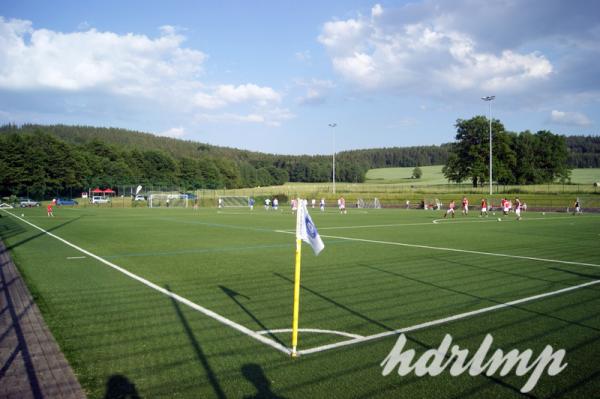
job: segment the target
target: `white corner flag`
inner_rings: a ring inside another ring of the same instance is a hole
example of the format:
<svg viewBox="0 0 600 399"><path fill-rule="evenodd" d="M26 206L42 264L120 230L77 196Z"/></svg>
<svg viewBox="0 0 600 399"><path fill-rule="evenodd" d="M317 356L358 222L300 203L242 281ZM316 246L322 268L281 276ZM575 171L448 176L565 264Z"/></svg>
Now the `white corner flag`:
<svg viewBox="0 0 600 399"><path fill-rule="evenodd" d="M317 229L312 220L308 212L307 207L306 200L298 199L298 207L296 225L296 247L295 258L293 314L292 321L292 347L291 356L296 358L297 354L299 311L300 281L301 259L302 240L312 246L312 248L316 256L324 249L324 244L319 235Z"/></svg>
<svg viewBox="0 0 600 399"><path fill-rule="evenodd" d="M305 200L300 200L300 205L298 209L296 235L297 239L300 239L310 245L317 256L324 248L324 244L318 233L317 229L312 220L308 212Z"/></svg>

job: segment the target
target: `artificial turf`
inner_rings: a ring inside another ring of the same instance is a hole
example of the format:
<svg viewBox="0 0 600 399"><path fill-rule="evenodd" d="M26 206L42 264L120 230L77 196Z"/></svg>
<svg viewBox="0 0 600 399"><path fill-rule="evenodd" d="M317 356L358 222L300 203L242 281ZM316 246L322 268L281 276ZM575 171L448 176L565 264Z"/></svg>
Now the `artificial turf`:
<svg viewBox="0 0 600 399"><path fill-rule="evenodd" d="M0 232L52 331L90 397L104 397L130 391L145 397L283 397L287 398L324 397L518 397L526 376L450 376L447 372L435 377L383 375L381 364L398 338L394 336L292 358L144 285L63 243L4 213L0 221ZM521 222L512 216L480 218L476 214L432 223L442 212L393 210L350 210L348 214L310 210L327 248L316 258L306 245L303 254L300 327L339 331L365 336L406 327L600 279L600 267L568 263L575 262L600 265L600 216L527 212ZM294 247L294 218L287 208L280 212L239 209L172 209L58 208L50 219L40 208L8 211L153 283L255 331L287 328L291 326ZM474 352L488 332L494 336L494 348L532 350L537 356L546 345L565 349L568 367L556 377L544 375L530 395L537 397L594 397L600 390L600 284L407 333L409 346L419 353L438 346L445 334L451 334L455 343ZM350 339L337 335L300 332L300 350ZM289 332L264 335L289 347ZM565 261L559 263L524 257Z"/></svg>

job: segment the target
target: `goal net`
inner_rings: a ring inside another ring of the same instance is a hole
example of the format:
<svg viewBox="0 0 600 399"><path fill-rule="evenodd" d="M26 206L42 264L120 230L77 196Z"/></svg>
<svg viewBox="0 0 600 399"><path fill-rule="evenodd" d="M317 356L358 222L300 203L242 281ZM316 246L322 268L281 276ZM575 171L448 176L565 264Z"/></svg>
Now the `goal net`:
<svg viewBox="0 0 600 399"><path fill-rule="evenodd" d="M379 209L381 208L381 204L377 197L372 200L364 200L359 198L357 201L357 206L358 208Z"/></svg>
<svg viewBox="0 0 600 399"><path fill-rule="evenodd" d="M234 208L249 207L249 196L222 196L218 198L218 204L217 204L219 208Z"/></svg>
<svg viewBox="0 0 600 399"><path fill-rule="evenodd" d="M174 193L151 193L148 198L148 206L151 208L187 208L189 200L188 199L188 195L184 194Z"/></svg>
<svg viewBox="0 0 600 399"><path fill-rule="evenodd" d="M423 209L428 210L440 210L444 207L443 206L442 202L437 198L425 198L423 201Z"/></svg>

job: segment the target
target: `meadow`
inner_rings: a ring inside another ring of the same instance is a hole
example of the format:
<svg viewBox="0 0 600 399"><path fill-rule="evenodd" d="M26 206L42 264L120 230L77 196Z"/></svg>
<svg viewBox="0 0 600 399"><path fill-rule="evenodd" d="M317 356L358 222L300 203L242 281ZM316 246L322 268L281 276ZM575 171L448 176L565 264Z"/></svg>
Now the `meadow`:
<svg viewBox="0 0 600 399"><path fill-rule="evenodd" d="M442 165L435 165L431 166L424 166L420 167L423 173L422 178L418 179L411 179L414 167L388 168L382 168L372 169L367 172L366 179L366 183L375 183L380 182L391 183L409 183L414 185L435 184L444 184L448 183L442 172ZM590 185L596 182L600 182L600 168L580 168L572 170L571 179L571 184Z"/></svg>
<svg viewBox="0 0 600 399"><path fill-rule="evenodd" d="M289 357L294 257L294 217L288 208L268 212L259 206L252 212L244 208L157 209L139 208L56 208L56 218L47 218L44 208L1 210L0 233L41 309L45 319L90 398L104 398L109 380L128 380L141 397L238 398L242 397L321 398L432 397L518 397L527 377L508 375L451 376L447 371L437 376L383 375L381 365L403 330L416 353L438 347L446 334L452 335L455 344L474 352L488 333L494 337L493 348L541 351L547 345L566 350L567 368L556 376L543 375L531 395L546 398L592 397L600 391L600 268L600 215L526 212L522 221L498 214L480 218L477 212L444 220L441 212L397 209L351 209L345 216L332 209L310 211L327 247L317 258L305 244L302 261L299 358Z"/></svg>

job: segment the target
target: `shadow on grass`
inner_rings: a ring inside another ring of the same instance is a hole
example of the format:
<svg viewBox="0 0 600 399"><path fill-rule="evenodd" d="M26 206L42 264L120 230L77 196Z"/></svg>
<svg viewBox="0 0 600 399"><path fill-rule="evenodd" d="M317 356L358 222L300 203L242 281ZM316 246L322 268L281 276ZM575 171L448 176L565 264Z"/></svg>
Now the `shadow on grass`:
<svg viewBox="0 0 600 399"><path fill-rule="evenodd" d="M258 364L250 363L242 365L241 371L244 377L253 384L257 392L251 396L244 396L244 399L286 399L283 397L278 395L271 391L271 383L260 366Z"/></svg>
<svg viewBox="0 0 600 399"><path fill-rule="evenodd" d="M388 331L394 331L396 328L391 327L379 321L373 319L345 305L301 284L300 285L301 289L308 292L322 299L351 314L368 322L368 323L376 325ZM486 379L492 383L496 384L524 397L528 397L532 398L536 396L520 393L520 389L495 377L482 374L481 377ZM428 350L437 348L415 338L405 334L406 339ZM294 284L294 281L278 273L272 273L282 279ZM452 356L448 354L443 357L447 360L450 360ZM484 389L483 385L480 389Z"/></svg>
<svg viewBox="0 0 600 399"><path fill-rule="evenodd" d="M197 358L205 370L209 382L213 388L216 398L227 398L222 388L216 375L207 359L201 346L197 340L190 326L181 309L179 304L175 299L170 297L173 305L191 345L195 352ZM169 285L165 285L165 289L171 292Z"/></svg>
<svg viewBox="0 0 600 399"><path fill-rule="evenodd" d="M17 235L26 231L20 223L17 223L15 218L3 212L0 212L0 239L5 239Z"/></svg>
<svg viewBox="0 0 600 399"><path fill-rule="evenodd" d="M35 398L41 398L43 397L40 385L34 366L30 352L29 347L24 335L20 320L21 316L17 314L17 310L8 286L4 270L8 267L10 260L6 249L2 241L0 241L0 260L3 264L0 268L0 283L2 283L6 306L8 310L10 318L9 323L12 327L17 339L17 345L0 369L0 380L4 377L20 352L25 369L32 396Z"/></svg>
<svg viewBox="0 0 600 399"><path fill-rule="evenodd" d="M103 399L139 399L140 397L134 384L128 378L120 374L116 374L111 376L107 382L106 387L106 391Z"/></svg>
<svg viewBox="0 0 600 399"><path fill-rule="evenodd" d="M552 267L548 268L555 271L563 272L581 277L588 278L595 280L600 279L600 275L596 275L584 273L577 272L560 268Z"/></svg>
<svg viewBox="0 0 600 399"><path fill-rule="evenodd" d="M45 232L40 231L32 236L28 237L9 246L1 250L0 249L0 254L4 253L3 252L11 250L17 247L27 243L46 234L47 232L51 232L61 228L80 219L83 216L78 216L77 218L71 219L64 222L49 229L45 229Z"/></svg>
<svg viewBox="0 0 600 399"><path fill-rule="evenodd" d="M362 265L363 267L378 271L387 274L433 287L442 290L466 296L482 301L488 301L500 305L505 304L505 302L490 298L483 297L469 293L465 291L458 290L448 287L446 287L398 273L367 265ZM573 325L575 325L596 331L600 331L598 328L575 321L566 319L544 312L536 311L527 307L527 305L522 305L516 304L508 306L510 308L517 309L521 311L556 320ZM578 273L574 273L579 275Z"/></svg>
<svg viewBox="0 0 600 399"><path fill-rule="evenodd" d="M261 328L263 330L269 331L269 329L251 312L238 300L238 297L243 297L249 300L250 298L231 289L225 286L219 285L219 288L235 302L240 308L258 324ZM274 340L284 346L286 345L276 336L270 332L267 334Z"/></svg>

